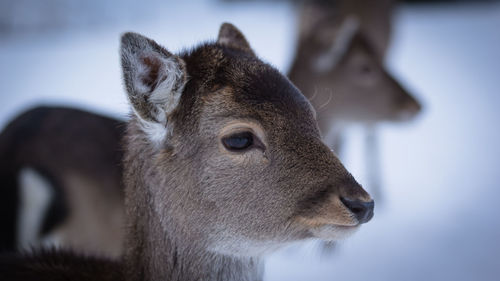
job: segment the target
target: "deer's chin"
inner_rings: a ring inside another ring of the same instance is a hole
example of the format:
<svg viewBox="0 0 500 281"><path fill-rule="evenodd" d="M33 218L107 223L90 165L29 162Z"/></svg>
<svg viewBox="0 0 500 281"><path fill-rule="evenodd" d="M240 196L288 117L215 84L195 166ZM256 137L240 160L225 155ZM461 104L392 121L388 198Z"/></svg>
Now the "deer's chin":
<svg viewBox="0 0 500 281"><path fill-rule="evenodd" d="M316 239L317 238L328 241L336 241L345 239L355 233L359 229L359 225L349 226L338 225L330 224L327 224L312 228L310 231Z"/></svg>

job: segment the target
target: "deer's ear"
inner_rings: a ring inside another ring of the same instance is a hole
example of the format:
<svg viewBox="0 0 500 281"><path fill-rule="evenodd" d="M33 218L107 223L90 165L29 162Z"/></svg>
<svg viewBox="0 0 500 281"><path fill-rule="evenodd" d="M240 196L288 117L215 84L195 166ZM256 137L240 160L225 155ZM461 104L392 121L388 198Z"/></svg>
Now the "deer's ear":
<svg viewBox="0 0 500 281"><path fill-rule="evenodd" d="M167 130L167 120L169 115L175 110L179 103L180 97L187 80L187 75L185 63L181 58L172 54L152 40L135 33L125 33L121 39L121 61L125 86L129 100L136 114L142 122L148 129L150 134L156 139L165 137Z"/></svg>
<svg viewBox="0 0 500 281"><path fill-rule="evenodd" d="M347 53L356 34L358 34L360 27L360 21L356 16L350 15L343 20L337 32L335 32L334 37L330 46L326 51L321 54L314 60L312 65L313 69L320 73L327 72L333 70Z"/></svg>
<svg viewBox="0 0 500 281"><path fill-rule="evenodd" d="M231 48L239 49L250 54L255 55L248 42L245 38L241 31L239 30L233 25L229 23L223 23L220 28L219 34L218 36L217 43Z"/></svg>

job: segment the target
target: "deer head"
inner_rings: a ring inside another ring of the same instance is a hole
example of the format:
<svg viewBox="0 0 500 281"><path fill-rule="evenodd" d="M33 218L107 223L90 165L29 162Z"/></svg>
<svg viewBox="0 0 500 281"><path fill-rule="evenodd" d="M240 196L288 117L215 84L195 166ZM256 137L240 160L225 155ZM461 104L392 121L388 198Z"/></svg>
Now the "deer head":
<svg viewBox="0 0 500 281"><path fill-rule="evenodd" d="M165 265L163 275L173 276L175 265L187 260L173 262L164 252L175 252L178 257L190 256L189 262L201 265L206 257L229 257L240 258L255 257L293 241L311 238L337 240L347 236L373 216L373 202L369 196L346 170L334 154L321 140L313 107L291 82L275 69L257 58L242 33L230 24L222 24L217 42L203 44L189 51L174 55L153 41L138 34L130 33L123 35L121 48L123 72L128 97L134 112L128 128L125 163L126 201L131 230L128 253L129 259L139 259L150 264L145 274L162 258ZM195 270L183 267L185 271Z"/></svg>
<svg viewBox="0 0 500 281"><path fill-rule="evenodd" d="M341 1L336 7L329 4L314 2L309 2L303 7L300 22L301 27L296 58L290 72L290 78L309 98L318 111L320 127L323 132L328 132L332 120L339 122L357 122L370 123L380 121L402 121L410 119L418 113L421 107L417 100L399 84L385 68L383 61L388 42L390 30L390 14L391 0L382 0L378 1ZM366 11L371 7L376 10Z"/></svg>

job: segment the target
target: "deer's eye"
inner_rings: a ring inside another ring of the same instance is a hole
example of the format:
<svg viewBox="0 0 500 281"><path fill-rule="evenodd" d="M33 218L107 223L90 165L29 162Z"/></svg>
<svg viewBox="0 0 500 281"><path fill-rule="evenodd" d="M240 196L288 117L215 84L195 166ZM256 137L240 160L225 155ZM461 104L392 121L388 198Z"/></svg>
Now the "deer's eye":
<svg viewBox="0 0 500 281"><path fill-rule="evenodd" d="M366 64L361 66L360 67L359 72L363 75L368 75L372 73L373 71L372 67Z"/></svg>
<svg viewBox="0 0 500 281"><path fill-rule="evenodd" d="M241 133L236 133L223 138L222 137L222 142L225 148L231 151L242 151L252 146L254 142L254 137L252 133L250 132L239 132Z"/></svg>

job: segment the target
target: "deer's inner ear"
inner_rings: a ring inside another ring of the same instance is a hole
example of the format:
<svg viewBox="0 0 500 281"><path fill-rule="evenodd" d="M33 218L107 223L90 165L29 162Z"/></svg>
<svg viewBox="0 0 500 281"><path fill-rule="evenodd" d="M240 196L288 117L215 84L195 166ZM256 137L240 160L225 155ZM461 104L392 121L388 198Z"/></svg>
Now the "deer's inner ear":
<svg viewBox="0 0 500 281"><path fill-rule="evenodd" d="M141 81L144 85L149 86L153 92L159 82L161 81L161 77L159 77L162 65L160 59L153 56L149 56L151 57L143 57L142 60L143 65L145 66L148 71L145 71Z"/></svg>

